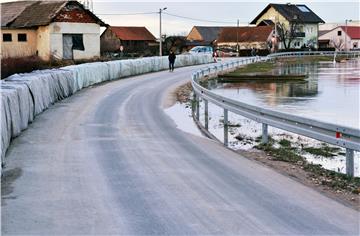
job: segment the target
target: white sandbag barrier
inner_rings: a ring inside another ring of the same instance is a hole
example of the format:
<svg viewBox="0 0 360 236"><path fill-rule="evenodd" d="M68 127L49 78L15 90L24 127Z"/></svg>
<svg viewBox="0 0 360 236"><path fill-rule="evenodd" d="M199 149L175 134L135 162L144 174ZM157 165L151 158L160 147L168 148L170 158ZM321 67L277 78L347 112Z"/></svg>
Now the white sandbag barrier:
<svg viewBox="0 0 360 236"><path fill-rule="evenodd" d="M1 123L1 167L4 163L6 150L10 144L11 140L19 135L21 131L27 128L29 123L33 121L34 117L42 112L52 104L65 98L70 96L83 88L102 82L146 73L159 71L168 69L168 60L166 56L163 57L152 57L136 59L104 62L84 63L85 64L67 66L59 69L44 70L34 71L30 73L18 74L13 75L0 82L1 108L0 125ZM177 55L175 66L178 67L209 63L213 62L212 55Z"/></svg>

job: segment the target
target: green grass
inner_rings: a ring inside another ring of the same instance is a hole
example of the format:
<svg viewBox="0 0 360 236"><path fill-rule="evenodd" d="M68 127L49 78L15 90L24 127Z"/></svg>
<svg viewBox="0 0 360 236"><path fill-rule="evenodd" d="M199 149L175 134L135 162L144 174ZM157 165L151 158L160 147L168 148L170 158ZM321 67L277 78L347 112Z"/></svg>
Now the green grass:
<svg viewBox="0 0 360 236"><path fill-rule="evenodd" d="M232 72L227 75L235 76L250 73L259 73L268 72L272 70L276 65L275 63L271 62L258 62L260 63L255 63L249 64L244 67L238 69L233 72Z"/></svg>
<svg viewBox="0 0 360 236"><path fill-rule="evenodd" d="M332 157L338 155L338 153L341 149L336 147L332 147L325 145L323 145L323 146L319 148L311 147L307 147L302 149L302 150L314 155L319 156L328 157Z"/></svg>
<svg viewBox="0 0 360 236"><path fill-rule="evenodd" d="M332 56L305 56L303 57L298 57L278 59L278 61L286 62L287 63L292 64L296 63L313 62L329 61L333 61L334 57ZM344 56L336 56L336 61L340 61L345 59L348 57Z"/></svg>
<svg viewBox="0 0 360 236"><path fill-rule="evenodd" d="M301 156L297 154L293 148L285 147L282 146L278 148L276 148L270 143L266 144L260 144L254 147L264 151L269 154L274 158L274 160L282 161L292 163L304 162L305 159Z"/></svg>
<svg viewBox="0 0 360 236"><path fill-rule="evenodd" d="M291 142L290 141L285 139L281 139L279 142L279 146L280 145L283 147L291 147Z"/></svg>

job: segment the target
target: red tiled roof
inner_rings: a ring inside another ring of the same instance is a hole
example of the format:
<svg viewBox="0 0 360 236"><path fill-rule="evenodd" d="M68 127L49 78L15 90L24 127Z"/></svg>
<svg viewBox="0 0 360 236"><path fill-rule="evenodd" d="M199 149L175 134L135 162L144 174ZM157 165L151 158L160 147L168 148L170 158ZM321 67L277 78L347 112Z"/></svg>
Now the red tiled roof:
<svg viewBox="0 0 360 236"><path fill-rule="evenodd" d="M238 41L241 42L262 42L267 41L272 31L273 30L271 26L260 26L256 27L230 27L224 28L221 32L217 41L218 43L225 42L236 42L238 36Z"/></svg>
<svg viewBox="0 0 360 236"><path fill-rule="evenodd" d="M144 27L131 27L119 26L121 27L116 26L112 26L108 28L120 39L123 40L142 41L154 41L157 39Z"/></svg>
<svg viewBox="0 0 360 236"><path fill-rule="evenodd" d="M88 15L87 18L91 18L93 23L95 22L102 26L106 26L106 24L102 21L90 11L85 9L84 6L77 1L55 0L45 0L43 1L17 1L13 2L1 3L1 27L16 28L27 28L40 26L44 25L48 25L52 22L57 20L55 19L61 10L67 10L72 9L77 6L79 10L78 13L83 13ZM72 22L83 22L74 20ZM72 20L70 20L62 20L68 22Z"/></svg>
<svg viewBox="0 0 360 236"><path fill-rule="evenodd" d="M358 26L350 26L344 27L346 26L341 26L342 30L345 32L347 32L348 36L352 39L360 39L360 27Z"/></svg>

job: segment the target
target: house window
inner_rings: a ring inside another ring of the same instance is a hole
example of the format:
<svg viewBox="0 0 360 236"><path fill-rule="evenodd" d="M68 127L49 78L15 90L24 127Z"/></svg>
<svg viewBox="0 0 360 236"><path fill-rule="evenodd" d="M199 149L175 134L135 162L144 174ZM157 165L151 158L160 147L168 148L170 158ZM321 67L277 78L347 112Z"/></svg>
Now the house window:
<svg viewBox="0 0 360 236"><path fill-rule="evenodd" d="M83 35L81 34L72 34L72 45L73 43L72 48L74 50L80 50L84 51L85 50L83 42Z"/></svg>
<svg viewBox="0 0 360 236"><path fill-rule="evenodd" d="M310 11L306 6L302 5L301 6L297 6L298 9L303 12L310 12Z"/></svg>
<svg viewBox="0 0 360 236"><path fill-rule="evenodd" d="M337 35L340 36L342 35L342 31L338 31Z"/></svg>
<svg viewBox="0 0 360 236"><path fill-rule="evenodd" d="M27 40L27 35L23 33L19 34L18 35L18 42L26 42Z"/></svg>
<svg viewBox="0 0 360 236"><path fill-rule="evenodd" d="M3 42L11 42L12 40L12 34L8 33L4 33L3 36Z"/></svg>
<svg viewBox="0 0 360 236"><path fill-rule="evenodd" d="M356 49L357 49L358 45L358 43L356 42L353 43L353 48Z"/></svg>

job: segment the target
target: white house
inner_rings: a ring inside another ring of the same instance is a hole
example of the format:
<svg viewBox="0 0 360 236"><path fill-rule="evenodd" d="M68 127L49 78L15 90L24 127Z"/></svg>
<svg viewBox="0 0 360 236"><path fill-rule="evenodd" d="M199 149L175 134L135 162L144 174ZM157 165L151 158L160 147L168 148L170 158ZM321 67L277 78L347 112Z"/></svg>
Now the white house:
<svg viewBox="0 0 360 236"><path fill-rule="evenodd" d="M328 48L330 47L339 50L354 50L359 49L360 45L360 26L339 26L327 32L320 36L319 37L320 48Z"/></svg>
<svg viewBox="0 0 360 236"><path fill-rule="evenodd" d="M305 5L301 4L268 4L264 9L250 24L256 24L257 26L266 25L273 25L275 34L280 30L275 30L275 25L278 25L277 29L280 27L288 31L285 41L284 40L278 45L279 49L285 48L284 41L286 45L290 40L289 48L300 48L304 46L316 48L318 47L318 41L319 23L326 23L309 8ZM290 30L291 26L295 26L293 31Z"/></svg>
<svg viewBox="0 0 360 236"><path fill-rule="evenodd" d="M11 57L21 57L37 55L45 60L49 60L53 58L60 59L89 59L100 56L100 26L105 26L107 25L90 11L85 9L83 5L76 1L19 1L13 2L1 3L1 23L2 35L1 40L2 58Z"/></svg>

